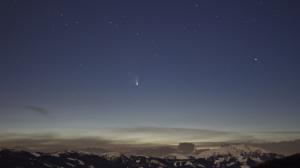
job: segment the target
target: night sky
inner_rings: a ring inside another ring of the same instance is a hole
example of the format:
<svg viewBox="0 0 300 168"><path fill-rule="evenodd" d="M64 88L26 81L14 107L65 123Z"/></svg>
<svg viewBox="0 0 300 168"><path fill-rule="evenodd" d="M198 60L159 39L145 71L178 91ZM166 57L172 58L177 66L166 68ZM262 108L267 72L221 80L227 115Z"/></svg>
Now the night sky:
<svg viewBox="0 0 300 168"><path fill-rule="evenodd" d="M89 135L119 139L138 139L142 142L162 142L181 135L188 140L221 140L231 139L230 132L260 134L254 138L266 137L269 132L277 134L272 138L288 137L287 133L296 134L300 131L300 9L300 2L295 0L140 0L113 1L108 0L1 0L0 5L1 16L0 37L0 134L50 133L68 136L82 136ZM193 136L189 139L188 133L198 134L202 130L209 138ZM158 135L156 140L152 135Z"/></svg>

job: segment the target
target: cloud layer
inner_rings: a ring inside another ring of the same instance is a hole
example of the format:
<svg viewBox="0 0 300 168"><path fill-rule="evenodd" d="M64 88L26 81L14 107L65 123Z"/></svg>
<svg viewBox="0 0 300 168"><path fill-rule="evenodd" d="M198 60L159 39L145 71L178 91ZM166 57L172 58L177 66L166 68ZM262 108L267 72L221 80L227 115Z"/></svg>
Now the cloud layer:
<svg viewBox="0 0 300 168"><path fill-rule="evenodd" d="M17 105L13 104L15 105L7 104L2 104L0 105L0 109L2 109L4 111L9 110L7 111L12 111L12 110L16 112L25 111L29 111L40 114L45 115L50 113L50 111L46 108L41 106L33 105Z"/></svg>

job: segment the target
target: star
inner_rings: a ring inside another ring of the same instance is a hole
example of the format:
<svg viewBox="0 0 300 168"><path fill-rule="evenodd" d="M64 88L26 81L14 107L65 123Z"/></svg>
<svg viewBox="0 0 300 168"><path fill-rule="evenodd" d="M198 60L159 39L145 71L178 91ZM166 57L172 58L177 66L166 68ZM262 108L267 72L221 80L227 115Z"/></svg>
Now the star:
<svg viewBox="0 0 300 168"><path fill-rule="evenodd" d="M142 34L139 32L138 32L134 35L139 36Z"/></svg>
<svg viewBox="0 0 300 168"><path fill-rule="evenodd" d="M80 22L78 19L76 22L75 20L75 24L78 24L76 25L80 24Z"/></svg>
<svg viewBox="0 0 300 168"><path fill-rule="evenodd" d="M262 0L260 0L256 3L260 6L262 6L264 3L264 1Z"/></svg>
<svg viewBox="0 0 300 168"><path fill-rule="evenodd" d="M253 60L255 62L259 62L259 58L258 57L254 57Z"/></svg>

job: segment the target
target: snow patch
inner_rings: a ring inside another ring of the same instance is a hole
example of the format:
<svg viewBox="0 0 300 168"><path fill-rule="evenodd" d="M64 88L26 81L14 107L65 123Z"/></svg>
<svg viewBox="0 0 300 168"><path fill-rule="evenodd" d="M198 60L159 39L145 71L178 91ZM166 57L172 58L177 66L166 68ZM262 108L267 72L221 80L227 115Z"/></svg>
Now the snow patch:
<svg viewBox="0 0 300 168"><path fill-rule="evenodd" d="M106 152L108 153L104 153L100 155L102 157L106 159L107 160L114 160L119 158L123 155L117 152Z"/></svg>

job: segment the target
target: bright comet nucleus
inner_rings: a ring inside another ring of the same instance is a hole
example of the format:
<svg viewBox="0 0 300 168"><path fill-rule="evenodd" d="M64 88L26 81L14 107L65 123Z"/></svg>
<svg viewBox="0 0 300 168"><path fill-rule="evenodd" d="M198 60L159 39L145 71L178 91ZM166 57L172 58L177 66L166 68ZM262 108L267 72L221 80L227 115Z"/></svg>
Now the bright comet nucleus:
<svg viewBox="0 0 300 168"><path fill-rule="evenodd" d="M139 86L139 81L137 80L135 80L135 85L138 86Z"/></svg>

